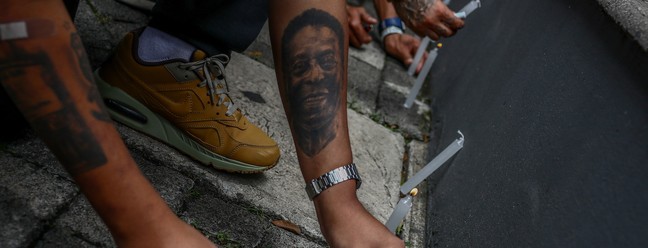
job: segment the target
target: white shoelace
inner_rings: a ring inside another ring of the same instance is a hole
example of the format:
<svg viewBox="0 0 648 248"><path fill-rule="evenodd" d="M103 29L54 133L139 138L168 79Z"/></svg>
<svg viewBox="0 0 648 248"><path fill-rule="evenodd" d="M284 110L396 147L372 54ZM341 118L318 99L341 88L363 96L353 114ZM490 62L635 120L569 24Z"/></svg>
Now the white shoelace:
<svg viewBox="0 0 648 248"><path fill-rule="evenodd" d="M194 70L202 68L204 78L206 78L197 85L200 87L208 87L209 94L212 104L216 104L216 107L223 103L227 108L226 115L231 116L237 109L229 96L227 95L228 91L228 87L225 75L225 66L229 61L229 57L223 53L218 55L212 56L198 61L190 62L181 64L181 68L193 71ZM215 102L214 95L218 95L219 101ZM212 80L212 73L215 72L215 76ZM224 101L224 99L229 99L229 101ZM222 80L218 78L221 76Z"/></svg>

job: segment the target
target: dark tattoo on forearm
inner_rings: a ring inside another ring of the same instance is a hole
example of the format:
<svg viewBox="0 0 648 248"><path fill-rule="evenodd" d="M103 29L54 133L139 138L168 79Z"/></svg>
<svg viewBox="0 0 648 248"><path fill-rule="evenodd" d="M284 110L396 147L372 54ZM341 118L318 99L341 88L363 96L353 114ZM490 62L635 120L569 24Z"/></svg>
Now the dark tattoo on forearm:
<svg viewBox="0 0 648 248"><path fill-rule="evenodd" d="M86 75L79 77L73 82L63 83L53 63L67 62L53 60L46 52L29 50L23 48L10 41L4 44L0 43L0 61L0 81L10 96L26 118L71 175L75 176L106 164L107 159L96 137L92 132L78 106L95 104L97 113L92 116L104 114L102 106L96 105L101 102L98 98L88 99L89 102L75 103L69 87L74 84L80 92L90 91L94 90ZM73 61L71 67L86 62ZM70 52L66 57L79 58Z"/></svg>
<svg viewBox="0 0 648 248"><path fill-rule="evenodd" d="M96 119L101 120L107 122L111 122L111 120L105 109L104 103L100 100L101 98L96 87L96 85L93 80L92 70L80 37L77 33L71 33L70 42L71 47L73 51L76 55L76 61L69 61L71 65L78 64L79 68L84 80L80 80L84 85L87 89L88 94L87 99L90 102L96 105L98 108L92 111L93 115ZM69 57L70 60L74 60L74 57L70 56ZM78 76L80 79L82 78Z"/></svg>
<svg viewBox="0 0 648 248"><path fill-rule="evenodd" d="M426 12L437 0L410 0L406 1L402 0L400 1L393 1L394 8L395 8L399 16L405 20L405 22L411 25L414 22L420 22L424 20Z"/></svg>
<svg viewBox="0 0 648 248"><path fill-rule="evenodd" d="M311 157L317 154L329 144L336 136L339 127L336 124L336 117L340 107L344 70L344 35L342 26L338 20L327 12L315 9L309 9L289 22L282 38L282 65L283 79L285 86L285 95L288 99L289 120L296 136L297 144L306 155Z"/></svg>

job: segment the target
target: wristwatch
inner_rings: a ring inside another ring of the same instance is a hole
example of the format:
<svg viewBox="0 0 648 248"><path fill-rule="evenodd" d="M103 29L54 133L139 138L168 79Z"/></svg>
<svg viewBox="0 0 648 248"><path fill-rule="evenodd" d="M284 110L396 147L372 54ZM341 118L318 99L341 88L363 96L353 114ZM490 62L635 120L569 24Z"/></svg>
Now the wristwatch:
<svg viewBox="0 0 648 248"><path fill-rule="evenodd" d="M383 20L379 23L379 32L383 32L386 29L390 27L394 27L398 28L403 31L405 30L405 26L401 19L398 17L393 17L391 18L387 18Z"/></svg>
<svg viewBox="0 0 648 248"><path fill-rule="evenodd" d="M385 41L384 40L385 37L390 35L393 34L403 34L404 30L405 30L405 26L401 19L397 17L392 17L394 18L387 18L381 21L379 25L379 31L381 35L381 40Z"/></svg>
<svg viewBox="0 0 648 248"><path fill-rule="evenodd" d="M312 180L306 185L305 189L308 195L309 199L313 200L313 198L320 194L323 191L335 185L348 180L353 179L357 180L356 187L357 190L360 186L362 181L359 174L357 169L354 163L346 165L330 171L319 177Z"/></svg>

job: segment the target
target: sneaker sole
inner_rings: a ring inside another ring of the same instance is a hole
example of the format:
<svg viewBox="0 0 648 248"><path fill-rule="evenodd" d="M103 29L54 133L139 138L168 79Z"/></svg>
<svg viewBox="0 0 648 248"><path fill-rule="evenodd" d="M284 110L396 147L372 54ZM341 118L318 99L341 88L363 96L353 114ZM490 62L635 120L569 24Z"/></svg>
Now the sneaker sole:
<svg viewBox="0 0 648 248"><path fill-rule="evenodd" d="M157 139L177 149L196 160L206 165L210 165L216 169L231 172L247 174L252 173L259 173L274 167L276 163L271 166L265 167L253 165L230 159L206 149L164 118L154 113L141 103L120 89L112 86L100 78L97 70L94 74L95 80L102 97L106 103L111 118L127 126Z"/></svg>

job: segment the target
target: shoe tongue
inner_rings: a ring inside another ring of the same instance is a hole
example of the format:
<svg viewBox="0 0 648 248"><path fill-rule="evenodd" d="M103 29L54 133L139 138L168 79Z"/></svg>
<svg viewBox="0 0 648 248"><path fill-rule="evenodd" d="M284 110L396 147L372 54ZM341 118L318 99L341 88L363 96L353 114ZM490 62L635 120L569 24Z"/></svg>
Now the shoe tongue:
<svg viewBox="0 0 648 248"><path fill-rule="evenodd" d="M195 50L192 55L191 60L192 61L196 61L204 59L208 57L208 55L204 52L200 50ZM240 110L236 110L233 114L235 116L236 120L240 121L241 120L243 116ZM227 99L230 101L231 101L231 99ZM218 97L219 96L215 97L218 98ZM229 98L229 96L226 97Z"/></svg>
<svg viewBox="0 0 648 248"><path fill-rule="evenodd" d="M205 59L207 56L207 54L201 50L195 50L192 55L191 57L191 61L196 61Z"/></svg>

